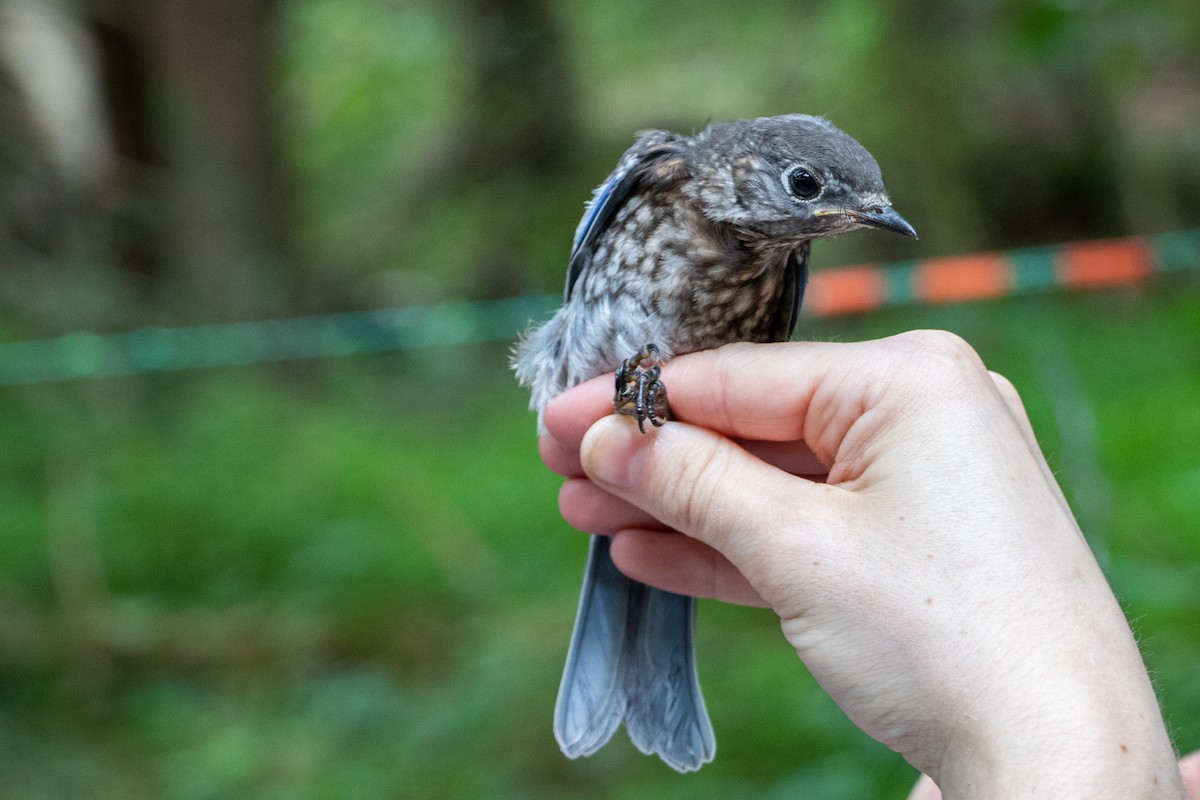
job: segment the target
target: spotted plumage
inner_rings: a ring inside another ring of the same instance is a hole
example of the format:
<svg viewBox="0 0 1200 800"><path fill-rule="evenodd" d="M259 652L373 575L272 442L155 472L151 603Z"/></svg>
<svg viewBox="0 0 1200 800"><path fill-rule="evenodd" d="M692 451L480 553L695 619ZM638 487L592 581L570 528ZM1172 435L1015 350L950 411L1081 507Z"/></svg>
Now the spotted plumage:
<svg viewBox="0 0 1200 800"><path fill-rule="evenodd" d="M661 359L737 341L783 341L791 336L803 295L811 240L869 226L915 236L913 228L891 207L876 160L859 143L824 119L802 114L719 123L692 137L661 131L643 132L594 195L576 232L562 307L546 322L532 329L517 345L513 363L519 381L532 391L531 407L540 413L553 397L577 383L617 369L623 361L653 342ZM563 752L572 757L595 753L622 722L641 751L656 754L678 771L694 770L714 757L715 742L696 676L692 647L695 601L627 580L612 564L606 537L593 537L575 628L555 712L555 733Z"/></svg>

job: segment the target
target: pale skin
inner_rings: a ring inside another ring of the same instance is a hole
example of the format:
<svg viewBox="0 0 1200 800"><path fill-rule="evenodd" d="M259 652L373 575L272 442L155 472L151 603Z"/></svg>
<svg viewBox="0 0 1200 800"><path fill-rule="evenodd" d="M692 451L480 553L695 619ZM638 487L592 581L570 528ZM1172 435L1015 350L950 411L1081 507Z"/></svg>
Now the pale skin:
<svg viewBox="0 0 1200 800"><path fill-rule="evenodd" d="M1016 391L1006 379L988 371L969 345L948 333L914 332L873 342L735 345L676 358L663 367L673 421L642 435L633 419L612 415L612 377L604 376L566 392L547 407L541 453L549 468L568 477L560 496L560 512L575 528L613 537L613 560L630 577L676 592L772 608L801 660L857 726L899 753L931 779L915 787L912 798L992 798L1186 798L1184 785L1149 679L1129 628L1044 459Z"/></svg>

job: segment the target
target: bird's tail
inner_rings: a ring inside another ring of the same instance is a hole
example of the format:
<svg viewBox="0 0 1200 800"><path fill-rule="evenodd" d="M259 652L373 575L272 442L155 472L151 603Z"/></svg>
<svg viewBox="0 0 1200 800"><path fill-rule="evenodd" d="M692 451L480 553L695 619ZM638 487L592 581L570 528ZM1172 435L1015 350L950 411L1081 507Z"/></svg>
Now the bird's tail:
<svg viewBox="0 0 1200 800"><path fill-rule="evenodd" d="M593 754L607 742L623 720L632 741L644 753L657 755L679 772L693 771L713 759L716 741L699 686L694 657L693 634L696 600L634 582L617 570L610 557L610 537L593 536L580 603L555 710L554 732L562 750L570 759Z"/></svg>

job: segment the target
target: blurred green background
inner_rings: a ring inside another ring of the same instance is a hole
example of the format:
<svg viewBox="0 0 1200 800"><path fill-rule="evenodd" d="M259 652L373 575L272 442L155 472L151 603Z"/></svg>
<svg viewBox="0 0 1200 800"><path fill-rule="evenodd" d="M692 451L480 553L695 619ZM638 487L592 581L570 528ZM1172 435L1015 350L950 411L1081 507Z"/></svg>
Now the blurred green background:
<svg viewBox="0 0 1200 800"><path fill-rule="evenodd" d="M1194 1L898 0L753 3L507 0L0 0L0 341L558 292L581 205L640 128L697 130L710 120L801 111L829 116L877 155L896 206L922 232L919 243L865 233L816 246L814 268L1191 228L1200 220L1200 9ZM490 343L278 364L0 387L0 798L902 797L916 776L897 756L858 732L814 685L766 612L702 602L698 654L720 754L698 774L682 777L634 751L622 734L594 758L571 763L558 754L549 726L587 543L557 518L557 483L536 458L533 418L506 368L507 344ZM1021 389L1041 441L1139 635L1178 747L1200 747L1200 273L1192 270L1138 288L1083 295L1061 293L950 307L889 309L860 317L801 321L801 338L855 340L926 326L956 330Z"/></svg>

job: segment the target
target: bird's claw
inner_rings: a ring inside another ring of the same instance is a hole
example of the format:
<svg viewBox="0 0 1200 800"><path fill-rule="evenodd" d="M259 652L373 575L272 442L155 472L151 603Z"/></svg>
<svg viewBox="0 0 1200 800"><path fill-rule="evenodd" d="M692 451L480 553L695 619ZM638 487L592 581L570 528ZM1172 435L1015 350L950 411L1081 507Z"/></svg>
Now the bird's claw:
<svg viewBox="0 0 1200 800"><path fill-rule="evenodd" d="M648 419L654 427L661 427L669 417L666 387L660 378L661 370L658 364L659 352L657 346L651 343L646 345L633 356L624 360L615 375L614 411L618 414L633 416L637 419L639 430L644 433L644 423Z"/></svg>

